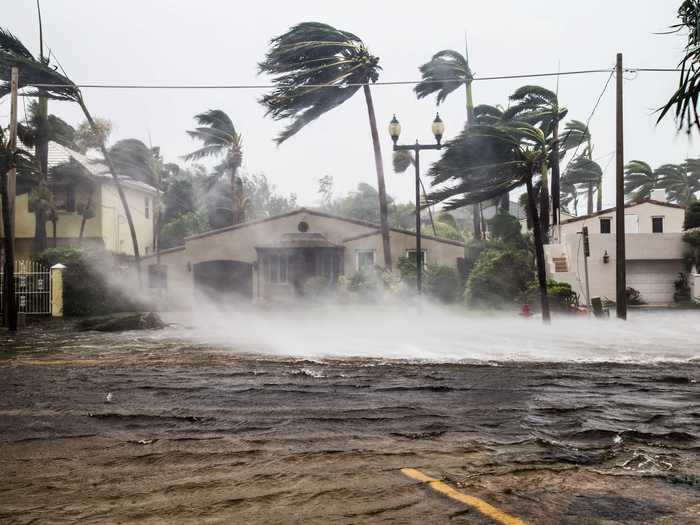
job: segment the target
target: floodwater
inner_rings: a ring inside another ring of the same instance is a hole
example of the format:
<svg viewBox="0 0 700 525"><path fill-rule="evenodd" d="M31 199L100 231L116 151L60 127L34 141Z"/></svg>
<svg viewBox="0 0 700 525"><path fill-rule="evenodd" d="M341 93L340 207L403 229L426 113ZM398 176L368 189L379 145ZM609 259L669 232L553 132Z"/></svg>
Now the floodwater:
<svg viewBox="0 0 700 525"><path fill-rule="evenodd" d="M535 321L471 318L456 326L456 313L423 312L423 331L390 312L374 324L365 322L379 314L348 312L342 321L353 328L338 332L341 321L324 311L304 315L265 313L270 326L252 314L211 317L208 327L175 326L159 332L114 334L73 333L69 323L35 325L13 340L3 336L0 368L0 523L493 523L468 506L448 499L400 473L402 467L413 467L530 524L700 524L700 314L693 312L671 316L635 314L629 324L562 320L551 327L551 336Z"/></svg>

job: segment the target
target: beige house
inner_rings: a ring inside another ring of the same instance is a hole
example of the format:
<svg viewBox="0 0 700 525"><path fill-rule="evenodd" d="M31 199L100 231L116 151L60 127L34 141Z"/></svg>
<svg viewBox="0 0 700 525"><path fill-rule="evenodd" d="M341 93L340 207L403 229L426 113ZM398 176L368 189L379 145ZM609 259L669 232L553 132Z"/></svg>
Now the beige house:
<svg viewBox="0 0 700 525"><path fill-rule="evenodd" d="M644 302L650 304L669 304L673 302L674 282L685 269L682 261L684 246L682 239L685 207L665 202L663 195L655 194L656 200L649 200L638 203L630 203L625 206L625 229L627 286L639 291ZM611 208L589 215L572 218L562 222L560 241L545 246L548 278L570 283L583 302L586 302L583 239L581 233L584 226L588 228L590 243L590 255L588 259L590 296L614 299L616 294L615 272L616 268L616 228L615 209Z"/></svg>
<svg viewBox="0 0 700 525"><path fill-rule="evenodd" d="M330 284L340 276L347 275L376 266L383 267L384 256L380 228L376 224L344 218L308 209L302 208L288 213L207 232L187 238L184 246L161 251L162 274L158 273L153 255L144 260L154 283L157 275L164 275L170 297L189 302L196 291L239 295L260 302L293 297L301 293L305 282L311 278L327 279ZM457 259L464 255L464 243L423 235L423 258L427 264L435 263L457 268ZM399 257L415 258L415 232L392 228L390 238L394 269L398 269Z"/></svg>
<svg viewBox="0 0 700 525"><path fill-rule="evenodd" d="M49 247L53 246L54 237L57 246L78 245L83 217L79 210L89 203L94 215L85 221L83 236L83 244L103 247L114 254L133 255L133 248L127 220L113 178L99 162L54 142L49 142L49 172L59 167L69 175L50 179L49 183L58 212L55 234L53 222L47 221L46 229ZM153 214L156 188L120 175L120 181L132 214L141 253L150 253L153 249L154 229ZM16 254L17 259L28 259L32 253L35 230L35 215L30 208L29 193L17 195L15 208Z"/></svg>

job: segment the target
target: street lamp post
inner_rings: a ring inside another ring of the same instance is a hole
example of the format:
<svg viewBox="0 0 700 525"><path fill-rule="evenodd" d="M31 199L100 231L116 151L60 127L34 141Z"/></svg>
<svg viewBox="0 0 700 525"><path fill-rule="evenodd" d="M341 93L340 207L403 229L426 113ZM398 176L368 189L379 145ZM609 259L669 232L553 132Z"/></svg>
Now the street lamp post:
<svg viewBox="0 0 700 525"><path fill-rule="evenodd" d="M392 119L389 125L389 133L393 142L393 151L411 151L414 155L415 179L416 230L416 280L417 290L418 294L422 294L422 284L423 262L421 243L420 197L420 150L440 150L443 146L441 142L444 134L444 123L437 114L432 124L432 131L436 140L436 144L421 144L417 141L411 145L401 145L397 144L401 131L401 126L395 115Z"/></svg>

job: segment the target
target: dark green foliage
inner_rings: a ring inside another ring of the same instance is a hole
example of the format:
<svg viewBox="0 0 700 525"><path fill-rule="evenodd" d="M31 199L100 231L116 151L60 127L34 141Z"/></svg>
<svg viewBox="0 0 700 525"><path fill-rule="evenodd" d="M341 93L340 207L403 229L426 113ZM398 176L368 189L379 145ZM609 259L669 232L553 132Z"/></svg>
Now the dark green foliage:
<svg viewBox="0 0 700 525"><path fill-rule="evenodd" d="M453 226L449 224L438 221L434 221L435 232L431 225L424 225L421 230L423 235L436 236L443 239L447 239L464 242L464 237L460 231Z"/></svg>
<svg viewBox="0 0 700 525"><path fill-rule="evenodd" d="M636 289L631 287L626 287L626 300L628 305L642 305L646 303L641 299L641 295L640 291Z"/></svg>
<svg viewBox="0 0 700 525"><path fill-rule="evenodd" d="M438 105L446 99L448 95L466 83L471 81L473 77L467 58L458 52L451 50L442 50L433 55L430 61L420 66L419 70L423 81L417 84L414 89L418 98L424 98L436 92Z"/></svg>
<svg viewBox="0 0 700 525"><path fill-rule="evenodd" d="M172 219L168 222L162 225L160 229L160 245L161 249L165 249L183 245L186 237L207 231L209 228L209 223L205 212L192 212L184 213Z"/></svg>
<svg viewBox="0 0 700 525"><path fill-rule="evenodd" d="M687 207L683 228L685 230L696 228L700 227L700 202L693 202Z"/></svg>
<svg viewBox="0 0 700 525"><path fill-rule="evenodd" d="M425 273L424 288L427 295L435 298L444 303L450 303L456 301L460 295L460 282L459 277L455 269L449 266L429 264Z"/></svg>
<svg viewBox="0 0 700 525"><path fill-rule="evenodd" d="M263 96L260 101L274 120L292 119L292 123L277 137L276 142L280 144L295 134L312 121L351 98L361 88L360 84L377 81L380 69L379 58L371 55L360 38L349 32L343 31L326 24L315 22L305 22L292 27L289 31L273 39L264 60L259 65L259 72L271 75L276 86L273 91ZM306 86L329 86L322 89Z"/></svg>
<svg viewBox="0 0 700 525"><path fill-rule="evenodd" d="M441 212L436 216L436 221L442 223L447 224L458 230L459 228L457 224L456 220L452 214L445 212Z"/></svg>
<svg viewBox="0 0 700 525"><path fill-rule="evenodd" d="M504 250L486 249L480 256L469 275L465 292L465 299L470 306L498 308L514 305L517 300L527 288L533 274L530 256L525 251L508 248Z"/></svg>
<svg viewBox="0 0 700 525"><path fill-rule="evenodd" d="M58 263L64 264L67 268L64 272L64 312L66 316L74 316L78 317L87 316L104 315L116 312L141 311L145 309L143 305L129 297L122 291L109 285L106 280L105 275L112 273L116 262L107 252L89 252L72 248L51 248L42 253L38 260L44 265L50 267Z"/></svg>
<svg viewBox="0 0 700 525"><path fill-rule="evenodd" d="M525 240L521 232L521 225L517 218L500 209L497 214L489 221L490 230L493 239L502 241L505 244L517 248L524 248L526 244Z"/></svg>
<svg viewBox="0 0 700 525"><path fill-rule="evenodd" d="M548 279L547 282L547 290L552 302L552 307L557 310L565 312L578 303L578 299L577 295L572 289L571 285L567 283ZM526 291L522 296L521 301L532 305L539 306L539 284L535 279L529 283Z"/></svg>
<svg viewBox="0 0 700 525"><path fill-rule="evenodd" d="M675 292L674 293L674 302L686 302L690 300L691 296L691 291L689 283L689 278L687 273L678 272L679 277L674 283Z"/></svg>

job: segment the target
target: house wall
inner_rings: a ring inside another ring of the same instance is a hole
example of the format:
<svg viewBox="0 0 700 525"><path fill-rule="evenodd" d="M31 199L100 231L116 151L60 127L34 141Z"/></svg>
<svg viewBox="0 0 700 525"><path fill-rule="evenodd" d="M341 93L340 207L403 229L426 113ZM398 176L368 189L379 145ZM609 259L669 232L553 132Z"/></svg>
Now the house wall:
<svg viewBox="0 0 700 525"><path fill-rule="evenodd" d="M35 214L29 211L29 194L25 193L16 197L15 206L15 221L16 255L18 259L31 257L32 253L36 222ZM79 238L80 228L82 221L82 216L76 212L59 211L56 231L57 245L69 245ZM84 236L85 242L98 243L101 236L101 215L96 212L96 216L86 221ZM89 195L89 188L79 186L76 190L76 204L86 203ZM51 240L53 236L53 225L52 221L46 221L47 238L51 247ZM95 202L94 209L99 209L99 202ZM99 195L95 195L92 201L99 200ZM0 239L2 236L2 230L0 226Z"/></svg>
<svg viewBox="0 0 700 525"><path fill-rule="evenodd" d="M133 247L129 227L123 207L116 188L113 182L106 182L101 185L100 191L101 207L101 235L108 250L118 254L134 255ZM153 251L154 227L153 219L154 205L154 194L122 184L132 217L141 255L146 255ZM149 212L147 218L145 212L145 199L149 200Z"/></svg>
<svg viewBox="0 0 700 525"><path fill-rule="evenodd" d="M637 215L639 218L639 233L652 233L652 217L664 217L664 233L682 232L685 213L685 209L668 206L664 206L649 202L630 207L625 209L625 215ZM583 226L587 226L591 234L600 234L600 218L611 218L611 231L614 235L616 228L615 212L614 210L609 213L593 216L591 217L562 224L562 237L582 231Z"/></svg>
<svg viewBox="0 0 700 525"><path fill-rule="evenodd" d="M192 266L188 264L190 256L183 247L161 251L160 265L167 267L167 282L164 301L165 305L169 308L177 309L188 308L191 306L194 292L194 284ZM156 258L153 254L143 258L142 263L142 270L145 276L144 285L151 289L151 285L148 281L148 271L150 266L156 264Z"/></svg>

